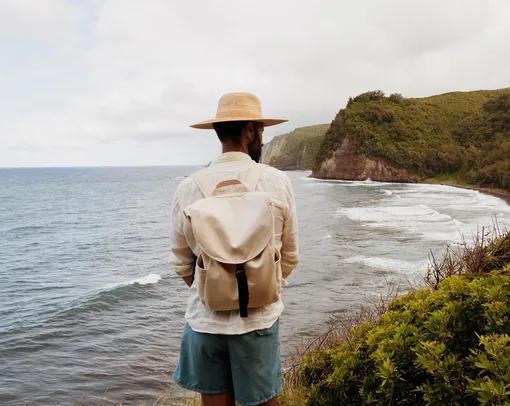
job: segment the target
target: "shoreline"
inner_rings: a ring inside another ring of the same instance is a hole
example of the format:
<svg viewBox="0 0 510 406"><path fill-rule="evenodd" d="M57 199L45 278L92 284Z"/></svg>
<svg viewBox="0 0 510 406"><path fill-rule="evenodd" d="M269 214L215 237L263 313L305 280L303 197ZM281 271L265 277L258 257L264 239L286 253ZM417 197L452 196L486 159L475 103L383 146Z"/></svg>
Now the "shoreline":
<svg viewBox="0 0 510 406"><path fill-rule="evenodd" d="M423 180L415 183L420 184L431 184L447 186L476 191L499 198L506 202L510 207L510 191L499 189L490 188L473 185L454 183L456 182L442 181L431 181ZM352 180L340 179L328 179L316 177L313 176L313 170L309 177L309 178L321 180L339 180L350 181ZM385 182L396 183L407 183L405 182L396 182L389 180Z"/></svg>
<svg viewBox="0 0 510 406"><path fill-rule="evenodd" d="M434 184L454 187L463 189L472 190L499 198L506 202L510 206L510 193L504 190L488 188L471 185L466 185L458 184L451 182L421 182L427 184Z"/></svg>

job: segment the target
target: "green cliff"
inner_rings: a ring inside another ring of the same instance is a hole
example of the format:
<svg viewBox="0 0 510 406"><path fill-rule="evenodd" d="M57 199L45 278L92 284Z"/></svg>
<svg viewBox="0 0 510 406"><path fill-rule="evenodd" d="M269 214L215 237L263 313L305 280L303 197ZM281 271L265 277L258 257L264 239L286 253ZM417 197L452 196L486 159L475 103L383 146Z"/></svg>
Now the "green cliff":
<svg viewBox="0 0 510 406"><path fill-rule="evenodd" d="M313 175L320 178L332 178L352 180L369 179L383 181L411 182L434 178L510 190L510 88L487 91L455 92L424 98L405 98L398 94L393 94L387 97L380 91L367 92L350 99L346 107L339 112L326 133L316 158Z"/></svg>
<svg viewBox="0 0 510 406"><path fill-rule="evenodd" d="M274 137L272 141L264 149L263 158L263 162L282 170L312 170L321 144L329 125L324 124L298 128L289 133Z"/></svg>

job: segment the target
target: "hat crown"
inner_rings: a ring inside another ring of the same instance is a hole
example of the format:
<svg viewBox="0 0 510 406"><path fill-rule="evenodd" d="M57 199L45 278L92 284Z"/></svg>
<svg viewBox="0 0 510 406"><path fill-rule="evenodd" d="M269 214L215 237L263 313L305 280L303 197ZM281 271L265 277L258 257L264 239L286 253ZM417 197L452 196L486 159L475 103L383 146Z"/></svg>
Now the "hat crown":
<svg viewBox="0 0 510 406"><path fill-rule="evenodd" d="M279 124L288 121L283 119L264 118L262 114L261 103L258 97L250 93L244 92L237 92L223 95L218 102L217 110L215 118L204 121L191 125L191 127L201 129L213 129L215 123L234 121L253 121L261 123L266 127Z"/></svg>
<svg viewBox="0 0 510 406"><path fill-rule="evenodd" d="M262 118L261 103L258 97L250 93L239 93L230 93L221 97L218 103L216 118L221 119L227 117L245 117Z"/></svg>

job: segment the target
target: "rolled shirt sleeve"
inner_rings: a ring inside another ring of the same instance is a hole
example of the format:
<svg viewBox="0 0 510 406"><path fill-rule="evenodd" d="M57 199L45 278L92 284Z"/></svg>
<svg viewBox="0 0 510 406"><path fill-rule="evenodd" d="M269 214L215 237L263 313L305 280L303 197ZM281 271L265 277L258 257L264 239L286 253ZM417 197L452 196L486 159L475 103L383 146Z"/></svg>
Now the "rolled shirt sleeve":
<svg viewBox="0 0 510 406"><path fill-rule="evenodd" d="M287 175L286 180L286 187L287 209L285 212L282 239L281 259L282 267L282 275L285 280L288 277L296 267L299 261L299 249L298 222L296 210L296 205L294 193L291 181Z"/></svg>
<svg viewBox="0 0 510 406"><path fill-rule="evenodd" d="M181 207L179 196L181 187L178 187L174 195L172 209L172 214L170 236L170 255L169 264L180 277L186 277L192 275L194 271L195 261L195 255L189 246L184 234L184 223L185 219L183 211Z"/></svg>

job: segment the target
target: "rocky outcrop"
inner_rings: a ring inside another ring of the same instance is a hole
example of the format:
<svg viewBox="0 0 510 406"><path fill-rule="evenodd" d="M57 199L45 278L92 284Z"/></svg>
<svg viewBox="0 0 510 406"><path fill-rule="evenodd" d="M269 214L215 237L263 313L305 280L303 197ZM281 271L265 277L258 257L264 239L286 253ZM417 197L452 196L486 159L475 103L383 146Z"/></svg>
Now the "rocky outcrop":
<svg viewBox="0 0 510 406"><path fill-rule="evenodd" d="M313 173L313 177L328 179L356 180L361 181L369 179L373 181L413 183L420 181L418 177L403 169L396 168L382 159L378 158L370 158L359 153L355 142L347 135L343 140L339 148L334 151L330 156L320 163L320 166Z"/></svg>
<svg viewBox="0 0 510 406"><path fill-rule="evenodd" d="M325 124L298 128L290 133L274 137L270 144L264 146L262 162L282 170L309 170L313 169L316 157L321 144L329 125Z"/></svg>

